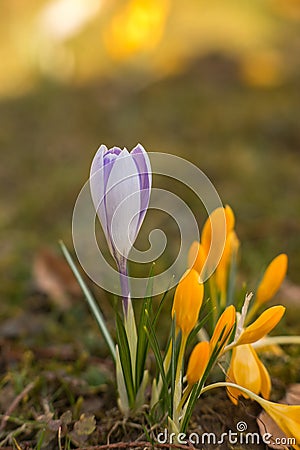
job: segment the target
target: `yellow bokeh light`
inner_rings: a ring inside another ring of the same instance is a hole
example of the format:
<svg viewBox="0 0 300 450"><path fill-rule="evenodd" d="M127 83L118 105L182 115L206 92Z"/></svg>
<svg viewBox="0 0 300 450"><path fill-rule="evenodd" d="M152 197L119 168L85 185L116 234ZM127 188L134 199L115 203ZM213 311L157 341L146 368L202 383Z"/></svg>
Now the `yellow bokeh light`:
<svg viewBox="0 0 300 450"><path fill-rule="evenodd" d="M107 50L110 56L116 59L122 60L143 51L150 51L156 47L160 41L164 31L165 25L169 10L169 0L130 0L123 9L118 11L111 21L108 27L105 31L104 40Z"/></svg>

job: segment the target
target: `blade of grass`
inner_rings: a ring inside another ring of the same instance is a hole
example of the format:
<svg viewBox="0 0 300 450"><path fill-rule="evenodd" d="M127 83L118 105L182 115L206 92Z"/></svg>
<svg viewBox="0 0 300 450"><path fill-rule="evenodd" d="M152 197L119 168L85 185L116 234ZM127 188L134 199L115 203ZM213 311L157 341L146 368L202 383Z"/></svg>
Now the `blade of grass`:
<svg viewBox="0 0 300 450"><path fill-rule="evenodd" d="M68 263L80 286L84 294L86 300L89 305L94 316L98 324L100 330L111 354L115 362L116 358L115 345L106 325L101 311L91 293L80 274L69 252L66 247L62 241L59 242L62 251Z"/></svg>
<svg viewBox="0 0 300 450"><path fill-rule="evenodd" d="M172 321L171 334L171 343L172 347L171 364L170 363L171 371L171 405L169 417L173 417L173 409L174 405L173 404L175 389L176 365L177 367L176 342L176 322L175 313Z"/></svg>

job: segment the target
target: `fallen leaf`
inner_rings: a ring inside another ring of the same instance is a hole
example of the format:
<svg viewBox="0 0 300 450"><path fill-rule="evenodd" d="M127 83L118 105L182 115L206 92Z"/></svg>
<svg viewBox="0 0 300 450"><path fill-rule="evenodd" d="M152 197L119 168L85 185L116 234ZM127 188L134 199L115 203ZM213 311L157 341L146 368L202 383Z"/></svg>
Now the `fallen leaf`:
<svg viewBox="0 0 300 450"><path fill-rule="evenodd" d="M47 248L42 248L37 254L33 263L33 275L35 284L38 289L49 296L56 304L59 307L63 310L69 309L71 305L70 297L77 297L81 296L81 290L70 268L64 258L56 254L51 250Z"/></svg>
<svg viewBox="0 0 300 450"><path fill-rule="evenodd" d="M289 388L287 389L285 397L283 398L281 402L284 403L292 405L299 405L300 403L300 383L296 383L289 386Z"/></svg>

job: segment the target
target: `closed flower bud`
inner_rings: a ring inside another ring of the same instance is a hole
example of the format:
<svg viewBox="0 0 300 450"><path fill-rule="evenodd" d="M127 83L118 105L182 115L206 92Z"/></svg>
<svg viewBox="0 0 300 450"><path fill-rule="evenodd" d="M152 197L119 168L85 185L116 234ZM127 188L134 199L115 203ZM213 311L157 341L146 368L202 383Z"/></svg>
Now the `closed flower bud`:
<svg viewBox="0 0 300 450"><path fill-rule="evenodd" d="M269 300L276 294L280 287L286 274L288 262L287 254L281 254L274 258L271 262L267 268L259 285L256 293L255 302L256 304L261 305Z"/></svg>
<svg viewBox="0 0 300 450"><path fill-rule="evenodd" d="M183 335L186 336L190 333L197 323L200 310L202 304L204 291L203 284L199 282L199 275L197 271L193 269L186 272L180 281L176 289L174 299L172 311L172 318L175 314L176 322L176 326L181 330Z"/></svg>
<svg viewBox="0 0 300 450"><path fill-rule="evenodd" d="M189 385L193 385L199 381L200 381L204 373L208 363L210 354L210 349L209 342L205 341L197 344L192 351L189 359L186 376L187 377L187 381Z"/></svg>
<svg viewBox="0 0 300 450"><path fill-rule="evenodd" d="M193 268L194 269L201 275L205 262L207 256L202 245L196 241L194 241L191 246L189 250L188 259L188 264L189 268Z"/></svg>
<svg viewBox="0 0 300 450"><path fill-rule="evenodd" d="M234 306L230 304L230 306L226 308L218 320L213 333L210 343L211 352L213 352L217 345L220 352L224 348L228 341L234 326L236 318L236 311Z"/></svg>
<svg viewBox="0 0 300 450"><path fill-rule="evenodd" d="M150 197L151 185L151 169L148 155L142 146L138 145L129 153L126 148L122 150L116 146L108 150L105 145L101 145L94 158L92 163L90 175L90 186L93 201L112 255L118 263L123 259L126 260L139 231L148 207Z"/></svg>

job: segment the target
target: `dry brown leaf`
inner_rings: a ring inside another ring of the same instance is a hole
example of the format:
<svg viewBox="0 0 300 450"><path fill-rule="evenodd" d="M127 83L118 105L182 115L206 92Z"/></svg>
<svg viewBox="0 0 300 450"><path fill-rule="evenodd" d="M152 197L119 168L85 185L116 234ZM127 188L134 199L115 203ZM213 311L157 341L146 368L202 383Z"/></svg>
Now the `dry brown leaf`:
<svg viewBox="0 0 300 450"><path fill-rule="evenodd" d="M275 439L278 438L282 441L282 438L287 438L287 437L270 416L264 411L262 411L258 417L257 419L257 423L260 431L261 436L262 436L267 433L269 433L273 437L269 439L271 443L268 446L275 449L283 449L287 448L283 445L279 445L275 443Z"/></svg>
<svg viewBox="0 0 300 450"><path fill-rule="evenodd" d="M70 268L64 258L56 254L51 250L47 248L42 248L37 254L34 260L33 267L33 275L35 283L38 289L47 294L61 309L65 310L71 307L70 297L79 297L81 294L81 290Z"/></svg>
<svg viewBox="0 0 300 450"><path fill-rule="evenodd" d="M284 403L292 405L300 405L300 383L296 383L289 386L289 388L287 389L285 397L282 399L281 403Z"/></svg>

